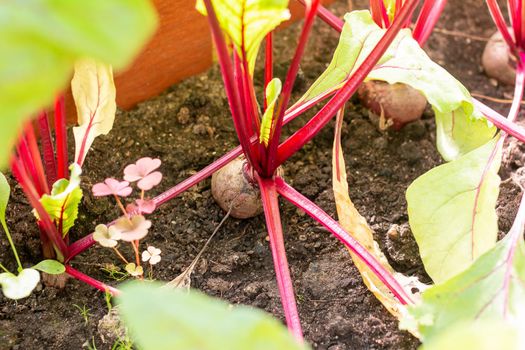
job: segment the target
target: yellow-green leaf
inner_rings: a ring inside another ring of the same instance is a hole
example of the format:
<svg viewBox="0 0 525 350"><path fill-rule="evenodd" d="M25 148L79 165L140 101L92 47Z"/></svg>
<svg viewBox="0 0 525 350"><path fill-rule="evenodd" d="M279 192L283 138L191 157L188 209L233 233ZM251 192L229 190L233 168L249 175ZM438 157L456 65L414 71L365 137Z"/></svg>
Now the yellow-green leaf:
<svg viewBox="0 0 525 350"><path fill-rule="evenodd" d="M508 234L491 249L481 256L467 269L458 275L425 291L422 296L422 302L409 308L411 318L406 319L402 325L415 323L423 337L424 342L433 342L441 337L443 333L461 324L469 323L475 326L482 322L503 322L509 326L523 327L525 318L525 244L523 240L525 217L522 197L522 203L512 227Z"/></svg>
<svg viewBox="0 0 525 350"><path fill-rule="evenodd" d="M272 133L272 129L274 126L274 113L275 105L281 92L282 86L281 81L277 78L273 78L268 84L266 88L266 100L267 108L263 115L261 123L260 132L260 143L267 147L270 137Z"/></svg>
<svg viewBox="0 0 525 350"><path fill-rule="evenodd" d="M100 135L105 135L112 129L116 110L116 91L113 79L112 67L109 65L97 62L91 59L85 59L75 63L75 73L71 83L72 91L77 110L78 126L73 128L76 149L75 152L75 161L82 166L86 154L95 138Z"/></svg>
<svg viewBox="0 0 525 350"><path fill-rule="evenodd" d="M266 35L284 21L290 19L290 13L288 10L288 0L211 0L212 4L214 8L222 30L226 33L241 57L243 57L243 48L249 65L250 73L253 74L255 62L260 45ZM205 6L202 0L198 0L196 6L198 11L205 15L207 14Z"/></svg>
<svg viewBox="0 0 525 350"><path fill-rule="evenodd" d="M40 200L44 208L49 215L52 221L58 224L62 219L62 230L64 237L74 225L75 221L78 216L78 207L83 195L80 185L80 179L81 169L78 164L73 164L70 168L71 170L70 179L61 179L54 183L51 194L44 194Z"/></svg>

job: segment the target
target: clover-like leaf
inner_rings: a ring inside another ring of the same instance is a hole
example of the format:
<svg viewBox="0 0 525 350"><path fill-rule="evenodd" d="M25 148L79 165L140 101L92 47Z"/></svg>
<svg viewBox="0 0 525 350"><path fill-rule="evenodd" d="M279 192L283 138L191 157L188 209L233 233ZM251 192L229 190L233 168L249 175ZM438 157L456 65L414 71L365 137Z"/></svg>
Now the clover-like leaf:
<svg viewBox="0 0 525 350"><path fill-rule="evenodd" d="M28 297L37 285L40 280L40 276L39 272L34 269L28 268L23 270L17 275L6 272L0 274L0 284L2 288L3 293L7 298L15 300L23 298Z"/></svg>

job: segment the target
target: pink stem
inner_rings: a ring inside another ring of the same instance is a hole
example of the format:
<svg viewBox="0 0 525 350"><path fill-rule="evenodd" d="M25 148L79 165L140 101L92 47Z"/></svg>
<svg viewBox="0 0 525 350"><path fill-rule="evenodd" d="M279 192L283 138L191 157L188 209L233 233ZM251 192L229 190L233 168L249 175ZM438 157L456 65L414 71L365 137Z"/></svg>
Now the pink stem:
<svg viewBox="0 0 525 350"><path fill-rule="evenodd" d="M347 82L323 108L299 130L297 131L279 146L278 157L278 161L275 165L280 165L312 139L333 117L341 107L354 93L388 48L407 19L420 0L408 0L405 4L391 26L384 34L379 42Z"/></svg>
<svg viewBox="0 0 525 350"><path fill-rule="evenodd" d="M64 96L60 94L57 98L55 102L55 124L56 146L57 170L57 175L59 179L68 178L68 164L67 141L66 118L65 107L65 103Z"/></svg>
<svg viewBox="0 0 525 350"><path fill-rule="evenodd" d="M511 121L478 100L472 99L475 105L485 117L497 127L501 130L514 137L522 142L525 142L525 129Z"/></svg>
<svg viewBox="0 0 525 350"><path fill-rule="evenodd" d="M276 176L275 181L276 188L279 194L296 206L301 209L331 232L353 252L367 265L402 304L408 304L413 302L404 289L398 282L375 258L372 254L342 228L339 224L320 208L308 199L284 182L282 178Z"/></svg>
<svg viewBox="0 0 525 350"><path fill-rule="evenodd" d="M384 3L383 0L378 0L380 10L383 23L383 28L389 28L390 26L390 20Z"/></svg>
<svg viewBox="0 0 525 350"><path fill-rule="evenodd" d="M486 2L488 6L491 15L498 29L502 35L507 44L513 53L517 53L517 49L514 40L510 34L506 23L504 19L499 6L496 0L487 0Z"/></svg>
<svg viewBox="0 0 525 350"><path fill-rule="evenodd" d="M67 257L68 249L63 239L57 230L49 215L43 207L39 200L40 198L27 173L20 161L15 158L12 163L13 172L17 177L18 182L19 182L31 205L36 211L48 237L53 243L55 247L60 253L65 260Z"/></svg>
<svg viewBox="0 0 525 350"><path fill-rule="evenodd" d="M344 24L343 20L339 18L330 11L320 4L318 7L317 12L317 16L323 20L326 23L339 32L341 32L343 28ZM303 6L307 6L305 0L298 0Z"/></svg>
<svg viewBox="0 0 525 350"><path fill-rule="evenodd" d="M416 21L412 37L418 42L421 47L425 44L434 28L446 4L446 0L425 0L423 7L417 20Z"/></svg>
<svg viewBox="0 0 525 350"><path fill-rule="evenodd" d="M118 296L121 292L117 289L95 279L91 277L86 275L70 266L69 264L65 264L66 273L73 277L99 290L105 292L109 292L113 296Z"/></svg>
<svg viewBox="0 0 525 350"><path fill-rule="evenodd" d="M267 107L266 94L266 88L271 80L273 79L273 33L271 32L266 35L265 58L265 69L264 73L265 79L263 95L264 95L264 111Z"/></svg>
<svg viewBox="0 0 525 350"><path fill-rule="evenodd" d="M302 330L296 304L294 291L286 256L277 194L274 181L270 179L263 178L256 176L259 184L269 238L278 286L288 328L294 337L301 342L303 341Z"/></svg>
<svg viewBox="0 0 525 350"><path fill-rule="evenodd" d="M51 135L47 114L44 112L39 115L38 120L38 125L40 134L44 164L48 182L48 186L50 189L57 179L57 168L55 158L55 154L53 145Z"/></svg>
<svg viewBox="0 0 525 350"><path fill-rule="evenodd" d="M229 56L227 47L213 6L210 0L203 0L206 7L208 20L211 29L212 35L219 60L222 75L235 127L243 152L247 158L248 162L253 166L256 171L261 171L258 161L253 154L252 147L250 143L250 136L244 122L244 115L240 98L235 82L232 65Z"/></svg>
<svg viewBox="0 0 525 350"><path fill-rule="evenodd" d="M66 263L70 261L75 257L83 252L95 244L96 244L96 242L93 238L93 233L87 235L71 244L69 247L69 252L67 260L66 258Z"/></svg>
<svg viewBox="0 0 525 350"><path fill-rule="evenodd" d="M277 117L272 127L269 140L266 164L263 169L265 177L271 177L277 167L277 154L283 123L284 115L290 99L292 90L299 70L301 60L316 16L319 0L312 0L306 7L305 23L304 23L297 46L284 83L283 89L276 108Z"/></svg>
<svg viewBox="0 0 525 350"><path fill-rule="evenodd" d="M161 205L174 198L191 187L204 180L242 154L243 154L241 146L238 146L221 157L195 174L184 180L180 183L164 192L153 199L157 208ZM321 100L336 92L334 91L320 97L306 102L298 106L285 115L283 123L286 124L288 123L312 107ZM92 233L72 243L69 247L70 251L68 261L84 251L96 243L92 238ZM257 138L252 136L251 143L254 144L257 142Z"/></svg>
<svg viewBox="0 0 525 350"><path fill-rule="evenodd" d="M17 152L19 157L19 161L21 165L25 170L27 172L29 181L33 184L39 197L45 193L41 185L36 169L34 162L31 156L25 135L21 137L17 146Z"/></svg>
<svg viewBox="0 0 525 350"><path fill-rule="evenodd" d="M372 17L374 21L379 27L384 28L382 18L380 4L380 2L383 2L383 0L370 0L369 3L370 10Z"/></svg>
<svg viewBox="0 0 525 350"><path fill-rule="evenodd" d="M32 123L28 123L25 128L25 136L29 150L35 169L39 186L42 189L43 193L49 193L48 183L44 169L40 152L38 146Z"/></svg>

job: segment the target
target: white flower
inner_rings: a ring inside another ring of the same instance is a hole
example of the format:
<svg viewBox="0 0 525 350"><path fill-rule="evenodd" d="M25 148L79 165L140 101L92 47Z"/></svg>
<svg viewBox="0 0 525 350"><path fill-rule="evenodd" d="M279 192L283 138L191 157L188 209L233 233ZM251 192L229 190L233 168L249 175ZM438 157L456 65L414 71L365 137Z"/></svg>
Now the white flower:
<svg viewBox="0 0 525 350"><path fill-rule="evenodd" d="M161 255L161 250L152 246L148 246L147 250L143 251L142 254L142 261L145 262L149 261L150 265L154 265L160 262L161 258L160 253Z"/></svg>
<svg viewBox="0 0 525 350"><path fill-rule="evenodd" d="M142 266L136 266L136 264L134 263L129 263L125 266L125 270L132 276L139 276L143 275L143 270Z"/></svg>
<svg viewBox="0 0 525 350"><path fill-rule="evenodd" d="M142 239L148 234L148 231L151 226L151 221L145 219L145 217L141 215L135 215L130 219L124 216L119 218L114 225L117 230L121 232L121 239L129 242Z"/></svg>
<svg viewBox="0 0 525 350"><path fill-rule="evenodd" d="M121 233L116 227L112 226L108 227L102 224L97 225L93 234L93 239L97 242L102 246L111 248L116 246L118 242L117 241L121 239Z"/></svg>

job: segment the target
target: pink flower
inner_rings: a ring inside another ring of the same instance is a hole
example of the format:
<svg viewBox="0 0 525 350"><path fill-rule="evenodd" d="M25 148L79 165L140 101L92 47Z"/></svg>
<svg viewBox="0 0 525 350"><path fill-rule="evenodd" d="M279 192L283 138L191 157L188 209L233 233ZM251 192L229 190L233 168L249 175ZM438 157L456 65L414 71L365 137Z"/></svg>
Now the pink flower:
<svg viewBox="0 0 525 350"><path fill-rule="evenodd" d="M126 206L126 210L128 213L137 215L144 214L149 214L151 213L155 210L156 206L155 202L152 200L145 200L137 199L134 204L130 204Z"/></svg>
<svg viewBox="0 0 525 350"><path fill-rule="evenodd" d="M148 230L151 226L151 221L145 219L145 217L141 215L136 215L131 218L123 217L118 218L114 226L121 234L121 239L129 242L142 239L148 234Z"/></svg>
<svg viewBox="0 0 525 350"><path fill-rule="evenodd" d="M106 178L103 183L97 183L92 187L92 191L94 196L103 196L114 195L124 197L130 196L132 189L129 185L129 181L123 181L121 182L115 179L111 178Z"/></svg>
<svg viewBox="0 0 525 350"><path fill-rule="evenodd" d="M125 177L123 178L127 181L132 182L138 181L137 185L140 189L145 191L149 190L155 186L159 184L162 179L162 175L160 171L155 171L161 164L161 159L153 159L149 157L145 157L138 160L135 164L131 164L127 166L124 170Z"/></svg>

